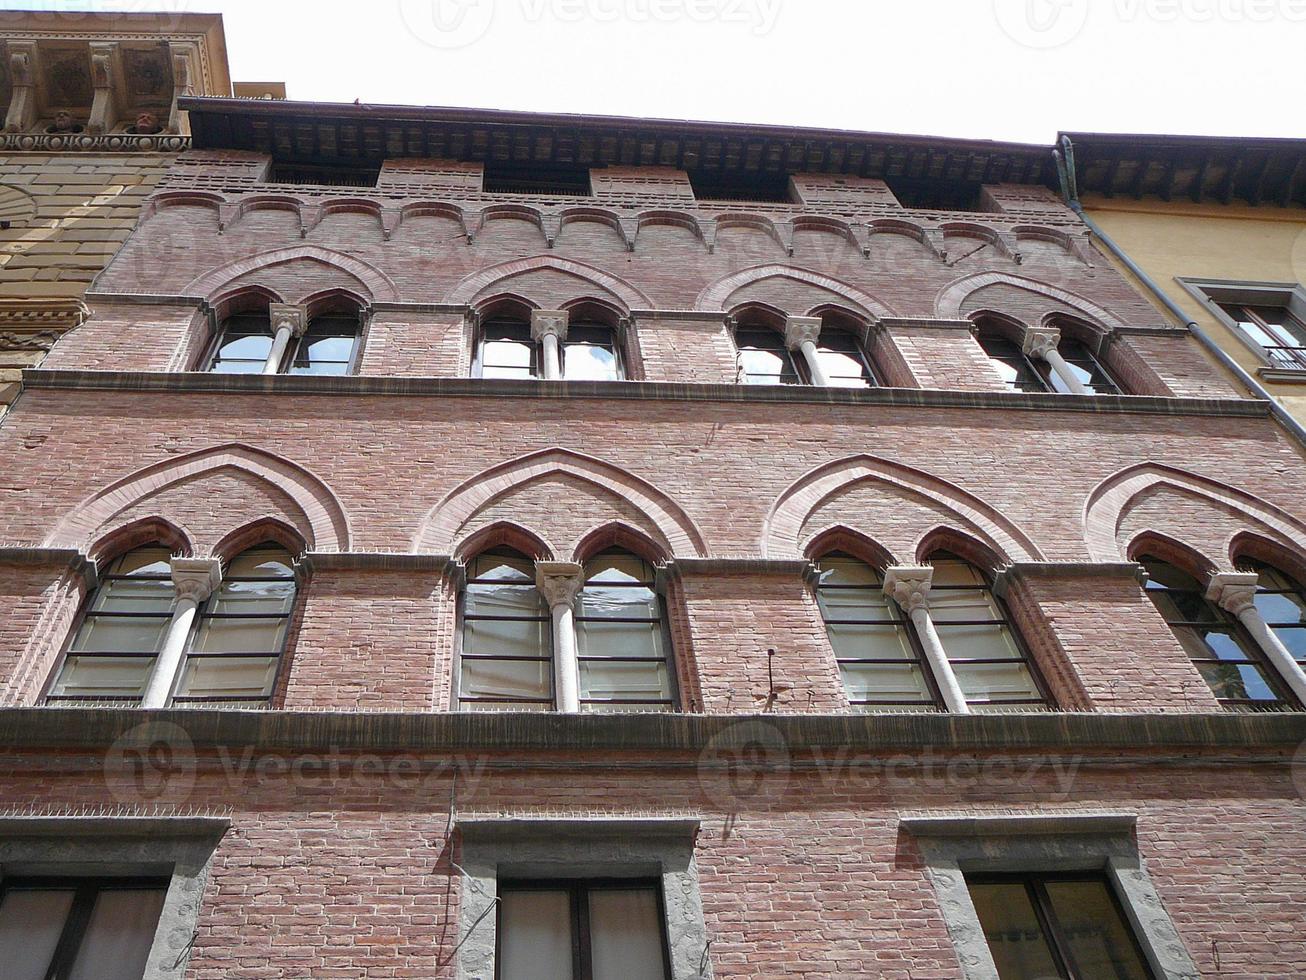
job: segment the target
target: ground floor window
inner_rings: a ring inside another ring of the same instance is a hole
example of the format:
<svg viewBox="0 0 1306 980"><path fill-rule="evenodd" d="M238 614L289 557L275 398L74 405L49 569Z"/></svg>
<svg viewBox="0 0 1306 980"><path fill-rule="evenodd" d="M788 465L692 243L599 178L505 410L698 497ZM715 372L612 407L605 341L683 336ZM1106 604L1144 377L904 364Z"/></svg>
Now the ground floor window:
<svg viewBox="0 0 1306 980"><path fill-rule="evenodd" d="M669 980L671 974L660 881L653 879L503 880L499 883L497 979L506 980Z"/></svg>
<svg viewBox="0 0 1306 980"><path fill-rule="evenodd" d="M1058 977L1067 980L1095 980L1102 977L1118 980L1152 980L1153 976L1109 882L1102 875L1085 873L967 875L967 885L1001 980L1041 980Z"/></svg>

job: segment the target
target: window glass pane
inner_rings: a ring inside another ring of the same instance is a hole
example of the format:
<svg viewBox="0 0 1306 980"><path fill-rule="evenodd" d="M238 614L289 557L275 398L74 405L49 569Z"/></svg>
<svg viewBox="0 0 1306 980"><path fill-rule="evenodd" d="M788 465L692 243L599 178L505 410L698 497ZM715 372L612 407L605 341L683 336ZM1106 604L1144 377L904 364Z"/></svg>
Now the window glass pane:
<svg viewBox="0 0 1306 980"><path fill-rule="evenodd" d="M533 562L521 555L502 555L491 553L486 553L473 560L469 569L469 577L474 580L485 579L508 581L520 581L532 583L535 581Z"/></svg>
<svg viewBox="0 0 1306 980"><path fill-rule="evenodd" d="M648 563L632 555L621 553L606 553L595 557L585 564L585 578L587 583L627 583L632 584L653 582L654 572Z"/></svg>
<svg viewBox="0 0 1306 980"><path fill-rule="evenodd" d="M246 578L275 578L292 579L294 574L290 555L282 548L269 548L260 547L249 549L232 559L225 567L224 574L229 577Z"/></svg>
<svg viewBox="0 0 1306 980"><path fill-rule="evenodd" d="M293 605L295 587L293 581L282 580L252 581L225 581L212 597L210 611L214 613L246 615L260 613L288 613Z"/></svg>
<svg viewBox="0 0 1306 980"><path fill-rule="evenodd" d="M1003 618L992 596L987 589L974 589L955 590L933 589L929 595L929 606L930 616L937 624L951 621L998 620Z"/></svg>
<svg viewBox="0 0 1306 980"><path fill-rule="evenodd" d="M579 663L580 687L580 698L595 700L626 700L649 701L666 700L671 698L665 661L655 660L640 662L593 660L586 660Z"/></svg>
<svg viewBox="0 0 1306 980"><path fill-rule="evenodd" d="M499 941L497 975L502 980L565 980L573 976L571 907L569 895L564 891L522 891L501 891L498 913Z"/></svg>
<svg viewBox="0 0 1306 980"><path fill-rule="evenodd" d="M1062 977L1050 949L1048 941L1024 885L1017 883L971 883L968 888L1001 980L1039 980Z"/></svg>
<svg viewBox="0 0 1306 980"><path fill-rule="evenodd" d="M534 585L508 585L472 584L467 587L465 601L465 616L505 616L522 617L545 616L547 612L540 596Z"/></svg>
<svg viewBox="0 0 1306 980"><path fill-rule="evenodd" d="M351 332L341 336L320 336L306 335L301 344L301 350L304 360L309 361L325 360L330 361L350 361L355 344L355 335Z"/></svg>
<svg viewBox="0 0 1306 980"><path fill-rule="evenodd" d="M256 359L265 360L271 349L272 343L272 336L246 335L244 336L230 336L223 341L218 352L219 359Z"/></svg>
<svg viewBox="0 0 1306 980"><path fill-rule="evenodd" d="M1016 390L1037 391L1046 391L1047 387L1040 375L1033 370L1028 360L1017 345L1005 338L990 334L981 333L977 338L981 346L990 359L990 363L1008 386Z"/></svg>
<svg viewBox="0 0 1306 980"><path fill-rule="evenodd" d="M141 579L108 579L98 588L90 606L91 611L102 612L148 613L153 612L169 616L175 599L175 591L171 580Z"/></svg>
<svg viewBox="0 0 1306 980"><path fill-rule="evenodd" d="M551 651L551 624L546 621L518 620L469 620L464 623L463 652L468 655L491 656L548 656Z"/></svg>
<svg viewBox="0 0 1306 980"><path fill-rule="evenodd" d="M261 374L265 366L265 361L261 359L240 361L227 360L214 363L211 373L254 374Z"/></svg>
<svg viewBox="0 0 1306 980"><path fill-rule="evenodd" d="M650 889L592 889L589 894L590 932L593 980L665 980L663 940L656 893Z"/></svg>
<svg viewBox="0 0 1306 980"><path fill-rule="evenodd" d="M276 655L281 651L287 620L283 618L255 619L229 619L203 618L196 634L192 649L203 653L262 653Z"/></svg>
<svg viewBox="0 0 1306 980"><path fill-rule="evenodd" d="M1094 880L1080 881L1047 881L1046 889L1060 929L1080 974L1086 977L1108 977L1114 980L1149 980L1150 974L1142 959L1130 930L1122 918L1105 882Z"/></svg>
<svg viewBox="0 0 1306 980"><path fill-rule="evenodd" d="M888 599L880 589L840 588L818 588L817 593L818 606L826 620L900 620L896 607L891 607Z"/></svg>
<svg viewBox="0 0 1306 980"><path fill-rule="evenodd" d="M178 696L211 698L226 697L237 699L270 697L274 683L278 661L276 657L240 658L218 657L190 657L186 660L177 694Z"/></svg>
<svg viewBox="0 0 1306 980"><path fill-rule="evenodd" d="M745 371L751 376L770 376L793 375L791 359L781 352L750 349L742 349L739 353L740 361Z"/></svg>
<svg viewBox="0 0 1306 980"><path fill-rule="evenodd" d="M1295 659L1299 661L1306 661L1306 627L1275 627L1274 633L1284 645Z"/></svg>
<svg viewBox="0 0 1306 980"><path fill-rule="evenodd" d="M154 664L153 657L126 658L106 657L83 657L69 656L56 683L50 691L52 697L138 697L142 695Z"/></svg>
<svg viewBox="0 0 1306 980"><path fill-rule="evenodd" d="M1019 662L1005 664L956 664L954 668L958 683L968 701L991 702L1037 699L1041 700L1041 696L1026 666Z"/></svg>
<svg viewBox="0 0 1306 980"><path fill-rule="evenodd" d="M1197 663L1197 667L1217 698L1226 699L1264 701L1278 701L1278 696L1268 682L1262 668L1255 664Z"/></svg>
<svg viewBox="0 0 1306 980"><path fill-rule="evenodd" d="M143 976L162 907L165 893L163 889L102 890L98 895L69 980L139 980Z"/></svg>
<svg viewBox="0 0 1306 980"><path fill-rule="evenodd" d="M464 698L519 698L545 700L551 699L551 662L547 660L517 660L495 657L488 659L463 659L460 683L460 696Z"/></svg>
<svg viewBox="0 0 1306 980"><path fill-rule="evenodd" d="M1268 593L1260 592L1255 597L1255 605L1267 622L1277 624L1306 623L1306 598L1297 593Z"/></svg>
<svg viewBox="0 0 1306 980"><path fill-rule="evenodd" d="M916 660L916 654L912 649L903 628L891 624L879 625L827 623L827 631L837 659L887 659Z"/></svg>
<svg viewBox="0 0 1306 980"><path fill-rule="evenodd" d="M935 629L951 660L984 659L1001 659L1020 660L1022 656L1007 628L1001 624L983 625L950 626L938 623Z"/></svg>
<svg viewBox="0 0 1306 980"><path fill-rule="evenodd" d="M618 380L616 356L612 349L589 344L580 344L568 342L563 345L563 377L567 380Z"/></svg>
<svg viewBox="0 0 1306 980"><path fill-rule="evenodd" d="M1147 586L1147 593L1167 622L1223 622L1224 618L1216 607L1199 593L1170 590L1149 582Z"/></svg>
<svg viewBox="0 0 1306 980"><path fill-rule="evenodd" d="M16 887L6 890L0 906L0 953L4 960L4 975L7 980L44 980L74 898L72 890Z"/></svg>
<svg viewBox="0 0 1306 980"><path fill-rule="evenodd" d="M1201 593L1203 589L1196 579L1173 564L1150 557L1145 556L1138 559L1148 573L1148 586L1155 588L1159 587Z"/></svg>
<svg viewBox="0 0 1306 980"><path fill-rule="evenodd" d="M629 623L588 620L576 620L577 651L581 657L639 657L665 659L663 648L661 623Z"/></svg>
<svg viewBox="0 0 1306 980"><path fill-rule="evenodd" d="M867 564L852 558L827 557L820 560L818 564L820 572L819 585L860 585L878 589L882 587L882 580L877 572Z"/></svg>
<svg viewBox="0 0 1306 980"><path fill-rule="evenodd" d="M979 570L969 563L959 559L946 557L933 556L928 563L933 567L932 586L957 586L970 585L982 588L987 587L987 582Z"/></svg>
<svg viewBox="0 0 1306 980"><path fill-rule="evenodd" d="M640 586L632 587L588 583L584 586L578 596L578 611L580 616L589 617L642 618L657 619L660 615L660 604L657 596L652 589Z"/></svg>
<svg viewBox="0 0 1306 980"><path fill-rule="evenodd" d="M93 615L87 617L77 635L71 649L79 652L83 651L125 653L155 653L161 648L170 620L168 616L154 617L126 617Z"/></svg>
<svg viewBox="0 0 1306 980"><path fill-rule="evenodd" d="M920 666L914 663L894 664L846 664L841 664L841 671L848 698L852 702L866 701L913 702L932 704L934 700Z"/></svg>
<svg viewBox="0 0 1306 980"><path fill-rule="evenodd" d="M108 569L108 574L119 575L156 575L167 577L171 575L170 553L166 548L146 547L131 551L117 559Z"/></svg>

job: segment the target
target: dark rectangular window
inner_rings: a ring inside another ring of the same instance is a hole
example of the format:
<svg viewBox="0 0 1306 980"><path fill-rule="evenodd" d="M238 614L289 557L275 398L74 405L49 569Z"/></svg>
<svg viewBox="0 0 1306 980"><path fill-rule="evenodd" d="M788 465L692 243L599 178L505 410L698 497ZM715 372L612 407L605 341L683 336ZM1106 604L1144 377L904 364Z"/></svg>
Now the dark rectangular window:
<svg viewBox="0 0 1306 980"><path fill-rule="evenodd" d="M268 180L275 183L360 187L376 187L380 174L380 166L337 166L289 163L273 163Z"/></svg>
<svg viewBox="0 0 1306 980"><path fill-rule="evenodd" d="M789 174L785 172L773 173L743 173L712 170L689 170L688 175L695 198L702 200L772 203L795 203L789 188Z"/></svg>
<svg viewBox="0 0 1306 980"><path fill-rule="evenodd" d="M567 879L547 881L504 881L499 886L496 980L669 980L671 973L660 882L656 879Z"/></svg>
<svg viewBox="0 0 1306 980"><path fill-rule="evenodd" d="M1260 346L1275 367L1293 370L1306 370L1306 324L1284 305L1253 305L1229 303L1219 303L1221 309L1234 320L1240 330L1251 340Z"/></svg>
<svg viewBox="0 0 1306 980"><path fill-rule="evenodd" d="M966 875L967 885L1001 980L1044 980L1051 977L1067 980L1153 980L1153 975L1107 879L1101 874L1047 874Z"/></svg>
<svg viewBox="0 0 1306 980"><path fill-rule="evenodd" d="M139 980L143 976L163 905L168 881L156 879L92 878L7 878L0 893L0 955L4 963L3 975L10 980Z"/></svg>
<svg viewBox="0 0 1306 980"><path fill-rule="evenodd" d="M566 168L511 164L488 161L484 164L483 181L483 192L491 194L512 194L568 196L590 196L591 189L589 169L582 167Z"/></svg>
<svg viewBox="0 0 1306 980"><path fill-rule="evenodd" d="M886 183L902 207L912 209L974 212L984 210L981 202L982 186L979 182L956 180L937 180L900 177L886 179Z"/></svg>

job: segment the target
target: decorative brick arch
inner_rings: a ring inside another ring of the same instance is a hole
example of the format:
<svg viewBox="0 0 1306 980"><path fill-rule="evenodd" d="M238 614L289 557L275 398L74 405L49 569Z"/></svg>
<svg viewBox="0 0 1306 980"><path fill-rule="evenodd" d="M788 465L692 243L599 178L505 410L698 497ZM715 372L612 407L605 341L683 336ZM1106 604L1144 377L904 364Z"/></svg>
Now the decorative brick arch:
<svg viewBox="0 0 1306 980"><path fill-rule="evenodd" d="M858 483L879 481L918 494L957 515L962 526L971 528L983 535L991 548L1008 561L1042 560L1043 556L1037 547L1019 528L982 500L948 481L905 465L871 455L856 455L825 464L809 472L783 491L772 506L763 524L761 544L762 556L770 558L801 558L802 543L799 539L804 524L811 513L834 495Z"/></svg>
<svg viewBox="0 0 1306 980"><path fill-rule="evenodd" d="M349 548L350 532L347 518L336 496L324 482L302 467L283 458L249 446L233 443L203 450L147 466L108 486L82 501L63 517L43 543L44 547L85 549L98 529L143 498L182 480L223 469L236 469L265 481L292 498L302 510L313 534L307 546L318 551L343 551Z"/></svg>
<svg viewBox="0 0 1306 980"><path fill-rule="evenodd" d="M216 221L226 200L218 193L195 190L174 190L160 192L153 195L144 203L137 225L139 227L159 212L165 209L176 206L195 206L207 208L213 211Z"/></svg>
<svg viewBox="0 0 1306 980"><path fill-rule="evenodd" d="M498 264L469 275L456 284L443 301L448 304L469 305L481 294L503 280L526 272L544 269L551 269L574 276L590 284L601 287L619 299L628 311L632 309L649 309L655 306L649 297L628 283L597 268L574 260L544 255L538 255Z"/></svg>
<svg viewBox="0 0 1306 980"><path fill-rule="evenodd" d="M965 319L962 310L966 301L972 294L988 286L1003 284L1044 296L1079 311L1085 318L1108 330L1114 330L1127 326L1126 322L1100 305L1068 290L1034 279L1000 272L982 272L960 278L947 285L937 294L935 302L935 316L945 319Z"/></svg>
<svg viewBox="0 0 1306 980"><path fill-rule="evenodd" d="M724 309L731 295L745 286L770 278L786 278L816 286L837 294L858 305L877 318L894 315L892 309L876 298L854 286L821 274L798 267L779 264L767 264L742 270L725 277L706 287L697 297L694 309L701 311L719 312Z"/></svg>
<svg viewBox="0 0 1306 980"><path fill-rule="evenodd" d="M701 533L680 506L651 484L608 462L556 447L516 458L481 471L445 495L424 517L413 540L413 551L417 553L449 554L453 552L456 534L474 514L512 490L537 479L557 474L566 474L606 490L638 509L661 533L670 545L674 557L704 557L706 551Z"/></svg>
<svg viewBox="0 0 1306 980"><path fill-rule="evenodd" d="M276 249L241 258L212 269L191 282L184 291L189 295L212 296L232 281L251 272L298 259L309 259L337 268L353 276L369 290L371 302L395 302L401 299L398 288L390 278L372 265L344 253L314 245L307 244Z"/></svg>
<svg viewBox="0 0 1306 980"><path fill-rule="evenodd" d="M1223 483L1194 473L1152 462L1146 462L1122 470L1100 483L1088 496L1083 513L1085 540L1090 556L1096 561L1113 562L1125 559L1125 551L1118 540L1119 530L1126 514L1141 495L1155 488L1166 486L1204 498L1221 507L1242 514L1261 527L1231 527L1230 541L1241 531L1268 529L1302 553L1306 555L1306 524L1272 503Z"/></svg>

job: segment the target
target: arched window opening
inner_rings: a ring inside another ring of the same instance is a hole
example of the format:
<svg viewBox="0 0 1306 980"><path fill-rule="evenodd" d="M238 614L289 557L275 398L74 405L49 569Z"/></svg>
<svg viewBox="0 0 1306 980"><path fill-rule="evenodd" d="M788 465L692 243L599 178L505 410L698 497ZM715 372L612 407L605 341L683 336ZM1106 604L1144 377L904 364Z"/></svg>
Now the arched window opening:
<svg viewBox="0 0 1306 980"><path fill-rule="evenodd" d="M1252 559L1242 559L1239 566L1258 575L1258 583L1254 603L1266 624L1296 661L1306 667L1306 589L1294 578L1267 563Z"/></svg>
<svg viewBox="0 0 1306 980"><path fill-rule="evenodd" d="M831 552L817 562L816 596L850 704L859 711L935 710L939 699L912 628L897 604L884 593L884 579L875 568L843 552Z"/></svg>
<svg viewBox="0 0 1306 980"><path fill-rule="evenodd" d="M938 550L927 560L934 570L929 595L929 614L969 708L977 712L1045 706L1049 703L1041 681L1011 624L1005 606L993 592L987 576L974 565L952 553Z"/></svg>
<svg viewBox="0 0 1306 980"><path fill-rule="evenodd" d="M463 592L461 653L457 695L460 706L468 710L501 710L546 711L554 707L553 656L550 612L536 588L534 561L512 549L503 547L486 550L469 562L467 583Z"/></svg>
<svg viewBox="0 0 1306 980"><path fill-rule="evenodd" d="M816 342L817 358L830 387L861 388L874 387L878 383L869 360L856 335L847 329L823 324Z"/></svg>
<svg viewBox="0 0 1306 980"><path fill-rule="evenodd" d="M1120 394L1121 390L1107 370L1085 343L1063 335L1057 345L1057 350L1070 373L1089 394ZM1058 393L1074 393L1068 381L1044 359L1033 362L1050 388Z"/></svg>
<svg viewBox="0 0 1306 980"><path fill-rule="evenodd" d="M737 350L738 380L742 383L752 385L797 385L803 383L797 369L793 355L786 345L784 335L778 330L755 320L747 320L734 329L734 337Z"/></svg>
<svg viewBox="0 0 1306 980"><path fill-rule="evenodd" d="M1142 555L1137 560L1147 570L1146 592L1172 630L1221 705L1230 710L1280 710L1288 705L1277 678L1265 663L1262 654L1235 617L1206 597L1206 591L1196 578L1172 563L1151 555Z"/></svg>
<svg viewBox="0 0 1306 980"><path fill-rule="evenodd" d="M267 314L243 313L230 316L224 321L215 345L208 370L213 373L263 374L272 348L274 336L270 319Z"/></svg>
<svg viewBox="0 0 1306 980"><path fill-rule="evenodd" d="M529 322L507 318L488 319L482 326L476 359L473 366L473 377L489 378L532 379L541 377L539 346L532 340Z"/></svg>
<svg viewBox="0 0 1306 980"><path fill-rule="evenodd" d="M176 597L171 578L169 550L161 545L149 545L127 552L110 563L90 597L66 657L46 697L49 702L101 701L138 702L143 696L168 633Z"/></svg>
<svg viewBox="0 0 1306 980"><path fill-rule="evenodd" d="M566 337L561 346L563 380L592 380L609 381L622 379L624 375L614 328L601 323L583 321L572 323L568 328Z"/></svg>
<svg viewBox="0 0 1306 980"><path fill-rule="evenodd" d="M195 636L189 648L173 697L174 702L228 702L241 703L266 701L271 697L286 644L297 591L293 560L287 549L267 541L241 553L227 565L220 586L211 593L198 614Z"/></svg>
<svg viewBox="0 0 1306 980"><path fill-rule="evenodd" d="M650 563L623 549L611 548L584 562L583 584L577 596L576 627L580 704L583 711L651 710L668 711L675 708L674 677L662 598L656 590L654 568Z"/></svg>
<svg viewBox="0 0 1306 980"><path fill-rule="evenodd" d="M348 375L356 370L362 319L361 312L348 313L332 312L306 318L302 307L272 316L268 311L235 313L225 318L214 339L208 361L208 370L213 373L327 375Z"/></svg>
<svg viewBox="0 0 1306 980"><path fill-rule="evenodd" d="M982 323L975 337L1008 388L1018 391L1035 392L1045 392L1049 390L1042 374L1028 355L1024 353L1020 344L988 325Z"/></svg>
<svg viewBox="0 0 1306 980"><path fill-rule="evenodd" d="M312 318L303 336L298 341L287 373L299 375L347 375L354 372L360 332L359 316L332 314Z"/></svg>

